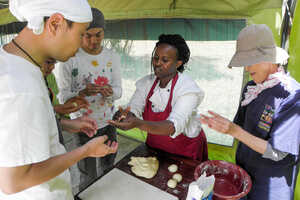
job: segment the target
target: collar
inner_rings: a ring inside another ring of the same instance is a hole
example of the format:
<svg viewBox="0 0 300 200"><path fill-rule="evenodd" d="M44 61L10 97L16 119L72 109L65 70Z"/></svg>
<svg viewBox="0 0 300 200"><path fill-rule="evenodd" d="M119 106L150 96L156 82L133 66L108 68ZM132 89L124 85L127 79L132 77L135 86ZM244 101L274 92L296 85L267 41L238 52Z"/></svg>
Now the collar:
<svg viewBox="0 0 300 200"><path fill-rule="evenodd" d="M245 106L252 102L253 100L257 98L260 93L266 89L271 88L275 86L280 83L282 83L286 90L290 91L289 80L288 82L288 77L285 73L282 67L279 67L278 72L269 75L267 79L267 80L260 84L252 85L247 86L247 91L245 92L245 96L241 103L241 106Z"/></svg>

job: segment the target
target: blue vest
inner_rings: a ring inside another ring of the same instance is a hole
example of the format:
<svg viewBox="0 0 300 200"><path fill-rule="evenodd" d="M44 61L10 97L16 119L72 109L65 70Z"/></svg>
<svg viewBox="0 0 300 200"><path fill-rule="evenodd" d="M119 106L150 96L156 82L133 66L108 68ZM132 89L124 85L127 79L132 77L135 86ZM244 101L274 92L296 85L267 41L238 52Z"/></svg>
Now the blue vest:
<svg viewBox="0 0 300 200"><path fill-rule="evenodd" d="M260 93L257 98L245 106L240 106L234 120L235 123L239 125L245 130L255 136L268 141L274 149L289 153L285 158L279 161L274 161L269 159L263 158L261 154L254 151L244 144L240 142L237 150L236 159L237 164L246 170L252 178L253 184L252 188L247 197L248 200L293 200L294 191L298 170L297 165L299 162L300 128L300 85L294 79L290 78L291 90L287 91L281 83ZM242 99L244 99L244 94L248 85L256 85L252 80L246 86L243 93Z"/></svg>

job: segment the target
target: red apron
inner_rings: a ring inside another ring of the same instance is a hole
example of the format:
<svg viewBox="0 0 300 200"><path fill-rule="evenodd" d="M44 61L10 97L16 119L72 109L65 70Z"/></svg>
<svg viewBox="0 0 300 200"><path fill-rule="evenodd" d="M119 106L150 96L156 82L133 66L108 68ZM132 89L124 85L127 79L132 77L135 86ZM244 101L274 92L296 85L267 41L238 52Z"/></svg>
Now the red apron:
<svg viewBox="0 0 300 200"><path fill-rule="evenodd" d="M203 130L201 130L198 136L194 138L190 138L182 134L179 135L174 139L169 136L164 136L148 133L146 143L151 147L163 150L170 153L180 155L191 158L195 160L206 161L208 158L207 144L206 137ZM155 80L149 93L146 99L146 103L143 115L143 120L154 121L162 121L167 119L172 110L171 101L172 103L173 91L176 83L178 79L178 73L173 79L171 88L170 95L167 106L163 112L152 112L152 102L148 100L153 94L154 89L158 82L158 79Z"/></svg>

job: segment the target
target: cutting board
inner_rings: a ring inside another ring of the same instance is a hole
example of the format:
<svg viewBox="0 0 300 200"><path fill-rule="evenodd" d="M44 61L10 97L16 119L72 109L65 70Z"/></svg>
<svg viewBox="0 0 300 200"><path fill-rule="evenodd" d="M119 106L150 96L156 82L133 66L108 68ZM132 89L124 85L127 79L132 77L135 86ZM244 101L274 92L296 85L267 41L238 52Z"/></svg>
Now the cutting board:
<svg viewBox="0 0 300 200"><path fill-rule="evenodd" d="M194 181L194 171L196 166L202 162L189 159L190 158L183 157L165 152L155 149L151 148L144 144L142 144L133 151L127 155L121 160L116 164L116 169L117 168L128 174L141 180L142 181L154 186L159 189L177 197L181 200L185 200L187 195L188 187L190 182ZM143 157L154 156L158 159L159 163L159 168L157 173L152 179L148 179L136 176L131 170L131 166L128 165L131 156L141 156ZM168 168L171 164L175 164L179 167L177 173L182 174L183 178L181 182L177 184L176 188L169 188L167 185L168 180L171 179L174 173L169 172ZM154 199L159 199L158 197Z"/></svg>
<svg viewBox="0 0 300 200"><path fill-rule="evenodd" d="M127 200L135 200L133 199L142 200L151 200L155 199L164 200L178 200L178 198L172 195L134 177L114 167L110 172L94 183L85 190L78 195L79 198L83 200L120 200L118 199Z"/></svg>

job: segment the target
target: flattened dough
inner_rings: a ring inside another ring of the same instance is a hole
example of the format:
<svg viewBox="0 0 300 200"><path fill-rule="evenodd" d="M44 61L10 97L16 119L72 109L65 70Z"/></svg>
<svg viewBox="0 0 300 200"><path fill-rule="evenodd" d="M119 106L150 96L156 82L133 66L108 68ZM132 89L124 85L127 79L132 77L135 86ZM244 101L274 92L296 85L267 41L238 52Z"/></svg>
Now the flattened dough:
<svg viewBox="0 0 300 200"><path fill-rule="evenodd" d="M167 186L170 188L175 188L177 185L177 181L173 179L169 179L167 183Z"/></svg>
<svg viewBox="0 0 300 200"><path fill-rule="evenodd" d="M178 173L175 173L172 177L172 179L176 180L178 183L182 181L182 175Z"/></svg>
<svg viewBox="0 0 300 200"><path fill-rule="evenodd" d="M168 169L171 173L173 173L177 171L178 170L178 166L174 164L173 164L169 166Z"/></svg>
<svg viewBox="0 0 300 200"><path fill-rule="evenodd" d="M131 161L127 164L131 166L131 170L135 175L149 179L153 178L156 174L159 167L159 163L156 157L131 157Z"/></svg>

